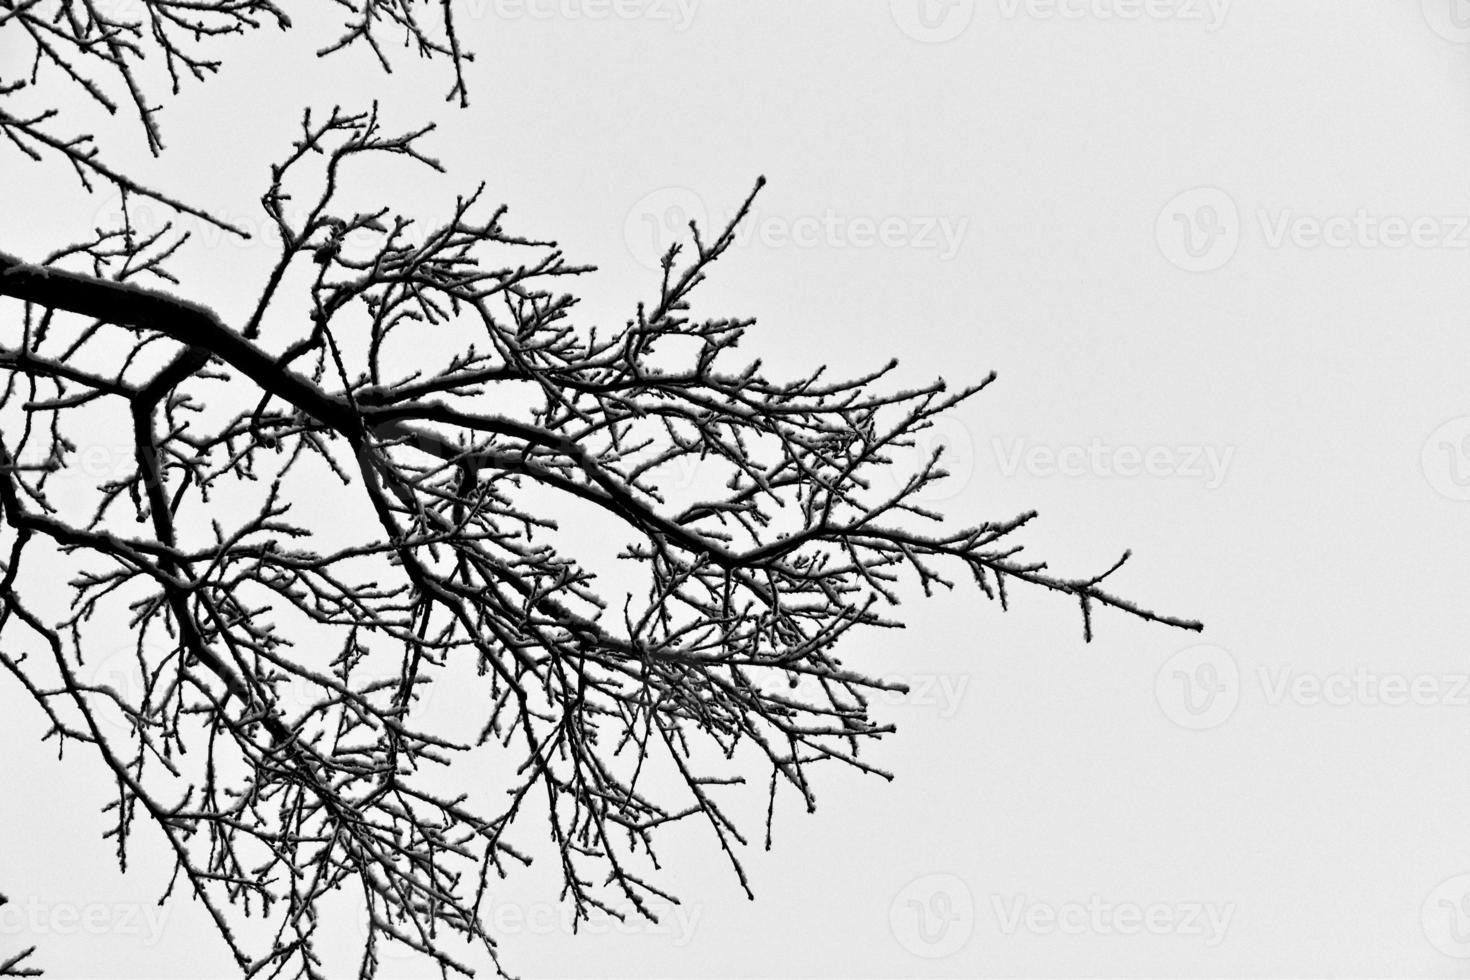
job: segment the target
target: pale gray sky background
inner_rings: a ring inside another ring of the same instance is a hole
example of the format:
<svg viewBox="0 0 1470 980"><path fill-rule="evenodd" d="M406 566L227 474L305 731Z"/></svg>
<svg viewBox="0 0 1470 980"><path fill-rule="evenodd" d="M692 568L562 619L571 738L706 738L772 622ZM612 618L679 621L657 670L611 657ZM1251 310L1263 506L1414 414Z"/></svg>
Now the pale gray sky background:
<svg viewBox="0 0 1470 980"><path fill-rule="evenodd" d="M439 210L478 181L511 206L510 229L549 238L603 270L580 283L586 321L620 322L657 284L646 262L688 216L726 217L760 173L770 178L743 241L715 269L697 313L759 316L747 350L793 371L824 361L849 372L900 355L905 379L1000 380L938 429L959 460L944 506L961 521L1041 509L1029 546L1064 571L1101 571L1126 547L1137 553L1117 591L1208 626L1202 638L1100 613L1095 643L1084 647L1076 608L1051 596L1019 592L1008 615L970 591L904 605L908 632L850 639L853 661L912 682L914 695L883 710L900 728L875 758L900 776L893 785L830 771L815 816L785 812L772 853L747 857L758 901L746 902L706 829L690 825L665 840L666 881L687 903L657 927L570 938L554 910L553 868L507 880L497 895L506 964L523 977L1465 976L1470 962L1470 370L1470 5L1452 0L863 0L457 0L475 61L470 110L444 105L445 74L404 57L386 80L360 53L315 64L319 34L263 35L241 43L220 79L190 91L163 116L171 151L157 164L123 154L135 167L248 226L270 163L291 138L300 106L381 102L390 123L435 118L445 179L382 177L381 195L408 210ZM28 788L0 801L0 947L38 944L48 977L228 977L229 957L194 907L154 908L168 868L139 859L126 877L112 865L97 765L36 745L40 716L8 679L0 681L4 773ZM8 151L0 154L0 247L34 257L86 227L106 202ZM205 235L183 263L196 298L234 314L271 252ZM360 936L344 905L342 951ZM391 959L385 977L425 975Z"/></svg>

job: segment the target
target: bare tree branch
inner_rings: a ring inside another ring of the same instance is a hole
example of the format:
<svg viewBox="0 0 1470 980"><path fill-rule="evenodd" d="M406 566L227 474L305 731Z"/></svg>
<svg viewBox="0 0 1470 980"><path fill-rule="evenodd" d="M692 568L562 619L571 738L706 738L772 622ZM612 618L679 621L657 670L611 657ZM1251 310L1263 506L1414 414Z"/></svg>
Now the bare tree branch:
<svg viewBox="0 0 1470 980"><path fill-rule="evenodd" d="M568 282L593 270L568 261L555 243L514 235L479 189L457 200L437 226L343 208L340 192L363 157L438 168L422 144L431 126L389 133L373 110L303 115L299 138L271 172L261 200L278 248L246 317L232 324L186 292L167 268L184 241L168 229L107 228L37 261L0 253L0 662L44 714L47 740L91 746L113 784L109 834L121 869L140 818L170 846L176 885L203 905L243 975L319 977L320 908L342 888L361 896L369 917L359 976L375 977L383 943L405 944L450 973L473 973L472 948L500 963L482 913L492 881L531 861L545 837L574 915L655 915L676 898L657 884L656 832L685 819L706 825L746 894L740 785L760 772L768 848L778 792L815 807L814 766L834 762L889 780L861 751L894 729L870 713L874 693L902 688L843 663L838 645L853 628L892 629L901 597L968 582L1003 606L1018 583L1076 601L1089 640L1097 607L1192 631L1201 624L1157 613L1111 591L1113 573L1068 577L1024 556L1017 539L1034 512L955 527L921 501L946 471L938 450L911 472L898 465L937 418L990 385L894 387L895 361L854 377L769 378L760 361L736 360L751 320L694 318L691 299L748 215L761 181L725 228L698 229L666 254L657 290L616 330L578 326ZM27 32L42 64L105 106L131 105L155 151L162 145L153 103L141 94L141 50L160 49L173 86L215 70L194 46L287 18L265 0L205 3L141 0L139 24L104 17L86 0L0 0L0 28ZM362 0L324 54L361 43L380 57L387 30L455 65L451 98L464 101L463 63L448 2L433 36L412 0ZM47 150L126 191L197 211L102 168L88 142L47 135L53 115L11 115L0 105L0 130L32 157ZM127 449L107 475L88 479L78 457L111 425ZM428 709L434 690L474 691L471 722ZM121 78L125 101L81 72L105 68ZM458 776L474 766L497 774L489 790ZM71 570L63 589L51 573L58 561Z"/></svg>
<svg viewBox="0 0 1470 980"><path fill-rule="evenodd" d="M25 963L35 952L37 947L31 946L13 954L8 954L0 950L0 977L35 977L43 975L43 970ZM0 893L0 908L9 903L9 899L4 895Z"/></svg>

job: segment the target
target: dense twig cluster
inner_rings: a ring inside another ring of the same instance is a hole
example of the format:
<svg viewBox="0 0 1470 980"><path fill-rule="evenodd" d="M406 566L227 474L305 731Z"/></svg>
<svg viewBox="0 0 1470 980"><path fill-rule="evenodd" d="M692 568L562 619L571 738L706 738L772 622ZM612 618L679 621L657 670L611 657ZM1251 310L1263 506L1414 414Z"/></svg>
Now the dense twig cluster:
<svg viewBox="0 0 1470 980"><path fill-rule="evenodd" d="M163 151L160 88L175 96L188 81L201 82L221 70L220 48L226 40L266 26L286 30L294 24L287 11L273 0L0 0L0 38L6 43L6 61L0 65L0 136L34 162L50 157L65 161L88 190L99 182L127 194L150 198L176 210L236 232L240 229L166 192L134 181L104 161L93 134L76 131L62 119L87 106L111 116L129 115L137 119L151 154ZM426 58L443 57L454 71L448 99L467 105L464 69L473 56L461 48L451 0L336 0L330 7L342 20L341 31L318 51L322 56L359 46L369 49L377 62L387 69L389 46L405 47Z"/></svg>
<svg viewBox="0 0 1470 980"><path fill-rule="evenodd" d="M929 592L961 575L1000 603L1017 582L1060 592L1079 604L1087 636L1097 606L1193 630L1198 624L1155 614L1106 590L1106 576L1064 578L1023 557L1012 539L1033 514L953 530L919 500L944 471L938 451L895 480L896 460L937 417L987 385L884 390L893 363L858 377L769 378L759 362L734 360L751 321L692 317L690 296L730 245L752 199L718 232L691 226L690 243L667 252L657 293L613 331L577 326L565 281L587 272L549 243L513 235L478 191L459 200L439 226L424 229L388 210L345 210L339 192L358 159L388 155L435 168L420 145L427 128L390 136L377 113L307 115L261 199L281 245L248 315L233 324L173 292L167 262L182 240L124 222L33 263L0 254L0 664L46 715L49 740L90 745L112 773L111 836L124 868L139 819L161 832L175 859L171 884L202 902L245 975L319 977L318 913L338 890L355 890L369 911L360 975L374 976L383 942L404 943L451 972L473 969L447 937L496 952L482 915L488 888L549 829L564 895L578 915L657 912L655 831L680 820L705 822L747 892L731 786L763 771L766 843L780 792L813 807L812 767L829 760L882 776L861 749L892 729L869 715L872 692L894 686L843 665L836 645L854 626L888 627L905 578ZM435 684L477 685L472 726L425 707ZM128 448L115 470L88 482L80 462L112 425ZM575 543L582 527L617 546L615 577ZM204 6L238 28L276 9L243 2ZM482 759L504 782L473 793L459 774ZM0 2L7 19L34 29L45 3ZM144 3L151 16L186 17L199 6ZM23 139L45 121L1 116ZM382 0L359 8L408 14L412 4ZM264 938L243 935L256 912L271 930ZM59 145L82 170L91 152Z"/></svg>

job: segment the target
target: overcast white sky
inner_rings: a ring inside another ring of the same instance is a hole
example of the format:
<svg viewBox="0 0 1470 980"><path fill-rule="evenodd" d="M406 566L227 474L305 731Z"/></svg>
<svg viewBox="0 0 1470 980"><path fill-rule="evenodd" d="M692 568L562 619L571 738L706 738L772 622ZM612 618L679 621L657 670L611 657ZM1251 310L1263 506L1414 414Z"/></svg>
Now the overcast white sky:
<svg viewBox="0 0 1470 980"><path fill-rule="evenodd" d="M1464 976L1470 967L1470 398L1470 6L1458 0L805 0L458 0L475 62L470 110L443 105L443 73L407 61L386 81L359 55L317 65L306 54L321 38L262 36L164 116L170 155L135 165L242 222L260 221L254 202L301 106L381 100L390 121L434 117L446 179L382 185L399 205L438 209L478 182L511 206L510 229L552 238L604 271L582 283L587 319L619 322L655 285L647 260L687 216L727 216L760 173L770 179L743 240L705 287L703 312L760 317L749 349L793 370L823 361L850 371L900 355L907 379L975 380L996 369L999 383L939 427L960 462L944 503L961 520L1041 509L1030 547L1063 570L1099 571L1130 546L1136 555L1117 590L1166 611L1205 620L1202 638L1103 614L1087 647L1073 606L1049 596L1021 595L1008 615L971 592L905 604L908 632L854 639L853 658L915 685L912 698L884 709L900 728L876 759L900 775L893 785L830 772L815 816L786 813L771 853L748 856L757 902L746 902L705 832L672 834L662 855L685 906L655 930L571 938L559 926L550 879L509 880L498 897L507 963L524 977ZM21 908L0 909L0 949L37 942L49 977L226 977L230 960L193 908L153 908L167 871L141 862L124 878L111 866L96 766L34 745L41 720L9 680L0 681L1 761L10 790L0 800L0 886ZM106 200L83 201L63 177L0 152L0 248L34 256L86 225ZM270 252L209 238L186 261L198 297L230 314Z"/></svg>

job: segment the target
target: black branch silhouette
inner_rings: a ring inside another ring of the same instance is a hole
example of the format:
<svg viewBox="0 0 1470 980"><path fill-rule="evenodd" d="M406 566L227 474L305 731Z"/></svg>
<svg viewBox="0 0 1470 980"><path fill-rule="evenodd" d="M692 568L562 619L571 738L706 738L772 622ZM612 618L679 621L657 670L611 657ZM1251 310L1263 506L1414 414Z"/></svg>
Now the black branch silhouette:
<svg viewBox="0 0 1470 980"><path fill-rule="evenodd" d="M42 975L42 971L38 968L28 965L26 961L35 953L37 947L31 946L14 953L0 952L0 977L34 977ZM4 894L0 894L0 908L9 903L9 899Z"/></svg>
<svg viewBox="0 0 1470 980"><path fill-rule="evenodd" d="M680 820L705 823L746 894L742 829L729 799L752 772L764 782L766 847L779 792L814 808L813 766L830 761L890 779L861 749L894 729L869 714L873 693L902 687L845 666L836 649L849 629L899 627L891 611L913 582L926 594L962 579L1003 605L1016 584L1054 591L1078 605L1086 639L1100 607L1191 631L1201 624L1156 613L1107 589L1112 573L1066 578L1023 556L1015 536L1035 514L955 528L921 502L927 487L945 475L939 450L910 473L898 464L937 417L988 386L895 388L892 362L858 377L769 378L760 362L735 359L751 320L694 318L690 299L746 219L761 181L725 228L698 228L665 254L656 293L613 331L577 326L566 282L592 268L569 263L555 244L514 235L480 189L457 200L439 225L426 229L384 207L364 214L339 204L357 158L389 156L437 169L422 143L432 126L389 135L376 112L307 114L260 200L279 245L247 315L227 323L167 271L187 232L137 228L125 203L145 196L198 218L206 212L134 183L102 163L92 141L52 135L58 113L15 114L0 100L0 130L27 155L60 154L83 179L113 184L124 196L121 223L33 262L0 251L0 663L46 717L48 739L91 746L113 783L109 836L124 870L139 822L161 834L175 865L169 888L201 902L244 975L320 977L318 907L345 888L368 908L360 976L374 977L384 943L404 944L451 972L474 972L447 939L499 956L481 910L492 882L533 857L529 841L547 833L574 916L643 914L677 900L657 884L656 831ZM156 111L137 72L144 48L160 52L173 84L215 69L185 45L288 19L268 2L139 2L135 21L107 20L92 3L0 0L0 26L33 39L38 67L4 99L35 93L43 66L100 102L110 99L77 65L101 66L121 78L152 149L161 148ZM364 0L328 53L398 30L423 54L448 56L456 70L450 98L464 99L463 62L450 5ZM110 423L127 431L126 462L104 478L77 481L81 448ZM469 732L427 704L435 685L474 685L481 708ZM628 568L610 584L573 542L584 527ZM480 800L453 775L487 756L505 781ZM126 670L97 676L123 622ZM28 975L28 949L0 963L0 975ZM420 7L438 11L437 38L419 22Z"/></svg>

